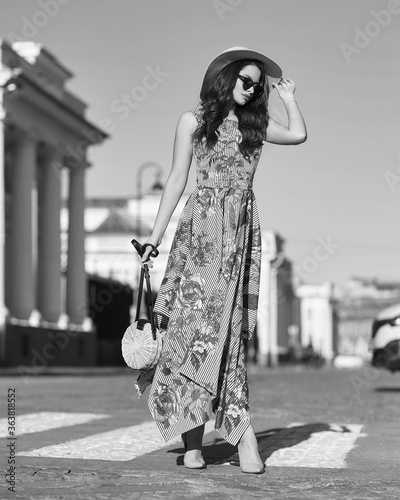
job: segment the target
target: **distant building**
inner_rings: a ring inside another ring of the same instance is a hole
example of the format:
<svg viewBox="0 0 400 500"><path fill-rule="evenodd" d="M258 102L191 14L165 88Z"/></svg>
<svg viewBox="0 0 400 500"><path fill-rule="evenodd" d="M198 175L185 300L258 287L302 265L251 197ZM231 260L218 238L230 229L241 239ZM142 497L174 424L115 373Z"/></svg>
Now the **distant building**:
<svg viewBox="0 0 400 500"><path fill-rule="evenodd" d="M365 359L369 358L369 342L371 337L372 323L378 312L391 305L400 304L400 282L386 282L371 278L352 277L342 288L338 300L339 326L339 344L338 349L341 354L346 354L357 355Z"/></svg>
<svg viewBox="0 0 400 500"><path fill-rule="evenodd" d="M258 362L264 365L276 365L280 361L288 358L291 341L291 333L298 335L300 331L298 307L298 302L293 291L292 274L292 264L286 257L284 253L284 239L278 234L272 231L262 231L262 255L260 289L257 326Z"/></svg>
<svg viewBox="0 0 400 500"><path fill-rule="evenodd" d="M87 148L103 142L108 135L85 119L86 104L66 89L65 84L74 75L40 44L32 42L16 42L12 44L2 41L0 45L0 167L3 174L0 183L0 300L1 362L9 364L27 364L31 369L39 363L43 366L60 362L67 364L93 364L95 359L95 341L86 307L87 297L84 242L85 172L90 165L87 159ZM67 184L68 196L67 250L68 262L63 280L61 271L60 210L64 177Z"/></svg>
<svg viewBox="0 0 400 500"><path fill-rule="evenodd" d="M326 282L321 284L305 284L299 285L296 289L296 295L300 298L301 304L301 344L303 348L307 348L311 346L316 354L322 356L326 361L331 361L337 353L338 349L338 330L337 305L334 296L334 287L332 282Z"/></svg>
<svg viewBox="0 0 400 500"><path fill-rule="evenodd" d="M133 284L137 277L135 272L137 269L135 252L133 247L130 242L133 237L137 237L137 228L134 217L128 212L126 207L113 205L109 210L104 220L94 229L86 232L86 270L90 274L116 279L122 282ZM88 219L90 214L94 211L93 207L89 206L86 211L86 219ZM147 232L149 228L144 225L143 230Z"/></svg>

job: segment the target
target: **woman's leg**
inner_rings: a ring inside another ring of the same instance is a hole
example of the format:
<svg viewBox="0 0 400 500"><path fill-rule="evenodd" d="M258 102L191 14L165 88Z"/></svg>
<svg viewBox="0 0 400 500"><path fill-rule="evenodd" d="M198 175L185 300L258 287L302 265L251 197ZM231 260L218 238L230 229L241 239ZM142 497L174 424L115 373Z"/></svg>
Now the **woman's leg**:
<svg viewBox="0 0 400 500"><path fill-rule="evenodd" d="M197 427L186 432L182 435L182 439L184 443L185 447L185 452L193 450L201 450L202 446L202 441L205 427L203 423L203 425Z"/></svg>
<svg viewBox="0 0 400 500"><path fill-rule="evenodd" d="M253 426L250 424L242 436L239 442L238 446L238 450L240 462L240 465L242 472L251 473L264 473L264 464L262 461L258 451L258 445L256 437L254 431Z"/></svg>
<svg viewBox="0 0 400 500"><path fill-rule="evenodd" d="M182 434L182 439L184 444L185 454L184 459L184 463L185 467L190 468L200 469L205 468L206 465L202 456L202 441L205 427L204 424Z"/></svg>

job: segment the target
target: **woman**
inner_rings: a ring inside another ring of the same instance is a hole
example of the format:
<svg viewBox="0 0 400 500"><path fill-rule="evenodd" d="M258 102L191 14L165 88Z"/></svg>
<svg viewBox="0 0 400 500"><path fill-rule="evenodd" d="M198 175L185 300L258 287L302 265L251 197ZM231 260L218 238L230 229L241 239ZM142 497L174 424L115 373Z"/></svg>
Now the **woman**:
<svg viewBox="0 0 400 500"><path fill-rule="evenodd" d="M159 246L172 214L185 188L192 157L196 159L197 185L187 201L180 217L169 255L165 273L154 308L159 327L165 334L162 356L154 374L148 405L165 441L181 433L185 448L184 465L189 468L205 468L201 450L205 422L215 415L215 428L230 443L238 446L241 470L247 473L263 473L264 466L258 452L257 442L250 418L246 367L244 359L244 340L251 338L256 324L261 258L261 235L257 207L252 188L253 179L264 142L279 144L298 144L307 140L306 127L294 96L295 86L292 80L283 77L278 65L261 53L242 47L233 47L218 55L210 64L205 74L200 94L201 102L194 111L184 112L179 119L176 132L172 168L163 193L151 236L146 242L150 244L141 259L141 265L146 261L153 266L150 256L153 247ZM267 108L269 92L273 89L277 91L285 106L288 117L288 126L281 125L269 117Z"/></svg>

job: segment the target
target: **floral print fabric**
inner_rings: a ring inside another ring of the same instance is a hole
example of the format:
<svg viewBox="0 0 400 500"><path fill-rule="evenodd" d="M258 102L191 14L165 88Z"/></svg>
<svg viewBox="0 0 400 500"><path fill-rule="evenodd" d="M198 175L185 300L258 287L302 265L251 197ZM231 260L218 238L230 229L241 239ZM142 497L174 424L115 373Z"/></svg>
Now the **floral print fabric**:
<svg viewBox="0 0 400 500"><path fill-rule="evenodd" d="M157 366L150 391L148 406L164 439L168 440L206 422L215 413L215 427L228 442L236 444L250 423L248 396L248 389L243 340L252 337L256 322L258 301L261 255L261 235L257 207L251 183L262 151L258 150L249 159L245 159L238 148L241 137L237 122L225 119L219 128L219 139L212 151L207 151L203 142L192 146L196 162L197 183L181 214L173 240L165 273L154 308L159 327L166 333L161 358ZM193 111L200 123L202 113Z"/></svg>

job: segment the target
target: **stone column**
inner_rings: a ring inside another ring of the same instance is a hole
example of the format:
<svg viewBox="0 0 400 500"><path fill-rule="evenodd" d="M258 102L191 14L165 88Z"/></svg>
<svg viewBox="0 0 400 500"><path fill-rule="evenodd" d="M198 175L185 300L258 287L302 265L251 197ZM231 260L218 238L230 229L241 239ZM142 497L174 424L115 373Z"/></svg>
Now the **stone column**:
<svg viewBox="0 0 400 500"><path fill-rule="evenodd" d="M58 322L61 310L61 268L60 264L61 254L60 227L61 189L61 162L57 151L53 149L46 149L40 158L38 176L38 202L39 207L38 220L38 247L37 296L37 307L41 314L42 320L50 322Z"/></svg>
<svg viewBox="0 0 400 500"><path fill-rule="evenodd" d="M280 267L285 260L284 252L278 251L275 258L270 265L270 285L269 283L271 304L270 315L270 335L269 360L268 365L273 366L277 365L279 361L279 341L278 337L279 323L278 325L279 317L279 309L281 306L281 299L278 288L278 271Z"/></svg>
<svg viewBox="0 0 400 500"><path fill-rule="evenodd" d="M0 363L3 365L5 361L5 326L8 313L5 303L5 188L4 183L5 161L5 131L4 120L6 115L5 110L3 107L3 89L0 87Z"/></svg>
<svg viewBox="0 0 400 500"><path fill-rule="evenodd" d="M278 365L279 354L278 349L278 308L279 306L278 297L277 270L273 263L271 264L269 289L270 297L269 336L268 366L274 366Z"/></svg>
<svg viewBox="0 0 400 500"><path fill-rule="evenodd" d="M11 315L19 319L28 320L35 306L34 274L32 252L33 245L32 230L32 190L35 172L36 158L36 144L33 138L23 133L16 142L14 153L12 183L11 219L9 239L10 258L9 265L9 310Z"/></svg>
<svg viewBox="0 0 400 500"><path fill-rule="evenodd" d="M85 192L84 188L85 166L79 166L70 168L69 175L69 198L68 202L69 210L68 243L67 287L67 300L66 309L70 323L81 325L87 314L87 282L85 272L85 233L84 224Z"/></svg>
<svg viewBox="0 0 400 500"><path fill-rule="evenodd" d="M271 336L270 325L271 297L270 288L270 262L267 257L265 252L262 252L262 258L260 279L259 302L257 321L258 351L258 363L264 366L267 366L269 361L270 343L270 334Z"/></svg>

